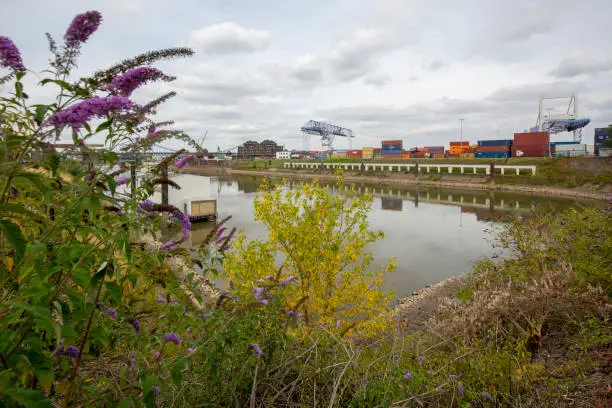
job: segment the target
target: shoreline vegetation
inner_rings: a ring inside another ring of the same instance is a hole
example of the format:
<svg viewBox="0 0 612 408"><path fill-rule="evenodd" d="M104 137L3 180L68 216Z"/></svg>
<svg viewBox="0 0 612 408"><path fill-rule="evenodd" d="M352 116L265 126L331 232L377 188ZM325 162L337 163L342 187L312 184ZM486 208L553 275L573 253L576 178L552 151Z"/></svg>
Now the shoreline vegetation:
<svg viewBox="0 0 612 408"><path fill-rule="evenodd" d="M269 231L266 240L247 239L228 218L219 221L197 249L184 244L192 233L188 214L169 204L150 200L157 186L181 187L167 177L168 170L181 171L192 158L182 149L143 173L137 158L158 143L172 138L201 149L188 135L152 118L158 106L177 94L172 91L142 106L130 101L132 92L150 82L174 80L151 64L194 54L190 48L176 48L147 52L83 78L70 78L82 47L101 25L103 16L95 10L76 15L59 44L48 34L51 61L40 82L21 80L33 70L26 66L15 43L0 35L0 81L7 85L0 99L0 403L2 407L252 407L431 407L602 408L612 399L610 379L612 368L612 204L535 212L507 224L498 244L511 253L509 259L482 259L468 276L436 284L407 299L392 314L393 294L383 290L383 276L396 268L394 259L372 271L373 255L366 249L385 234L369 227L372 194L344 188L347 179L340 170L333 176L342 194L332 194L315 180L292 190L264 182L254 200L254 218ZM52 148L53 141L64 131L71 133L74 147L62 153ZM606 182L606 173L578 179L572 169L569 176L578 184ZM228 285L219 293L209 283L220 276ZM91 139L105 140L104 148L89 148ZM140 175L132 184L128 173Z"/></svg>
<svg viewBox="0 0 612 408"><path fill-rule="evenodd" d="M582 188L576 188L519 184L511 184L489 183L487 178L480 176L445 176L442 180L436 181L428 179L424 176L417 177L413 174L371 174L361 175L356 173L346 172L344 176L345 181L351 183L357 183L361 182L394 186L411 186L420 185L429 187L483 191L500 191L543 196L555 196L579 199L605 201L612 193L612 185L601 190ZM182 173L207 176L226 175L249 175L276 178L335 180L334 172L311 172L303 170L286 171L276 168L266 169L240 169L228 167L209 166L191 166L183 168Z"/></svg>

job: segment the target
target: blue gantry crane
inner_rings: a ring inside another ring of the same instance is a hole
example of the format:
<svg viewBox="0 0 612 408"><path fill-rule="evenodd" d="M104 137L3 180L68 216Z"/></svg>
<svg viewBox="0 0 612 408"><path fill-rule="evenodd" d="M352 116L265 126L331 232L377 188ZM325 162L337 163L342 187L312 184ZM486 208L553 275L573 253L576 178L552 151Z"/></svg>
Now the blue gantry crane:
<svg viewBox="0 0 612 408"><path fill-rule="evenodd" d="M347 128L342 127L323 122L311 120L301 127L302 132L307 135L313 135L321 137L322 146L329 151L333 151L333 142L337 136L348 138L350 145L352 149L352 140L355 136L352 130Z"/></svg>

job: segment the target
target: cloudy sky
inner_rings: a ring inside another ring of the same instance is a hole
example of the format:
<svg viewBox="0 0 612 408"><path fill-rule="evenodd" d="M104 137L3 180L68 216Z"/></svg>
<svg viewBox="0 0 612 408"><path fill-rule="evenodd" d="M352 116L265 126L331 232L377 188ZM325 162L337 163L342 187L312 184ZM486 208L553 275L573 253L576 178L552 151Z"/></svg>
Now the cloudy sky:
<svg viewBox="0 0 612 408"><path fill-rule="evenodd" d="M191 46L197 54L189 59L158 65L162 70L179 78L170 84L148 86L134 93L136 102L145 102L172 88L180 94L159 112L159 120L172 119L197 140L208 129L205 145L208 149L231 148L247 140L272 139L293 149L321 147L318 139L305 140L299 128L310 119L322 120L353 129L355 136L353 147L378 146L383 139L403 139L405 146L440 145L459 138L459 118L464 118L464 140L511 137L512 133L535 125L539 96L577 95L579 112L593 121L585 130L585 141L592 144L593 128L612 124L612 53L610 49L612 5L611 0L307 0L103 0L0 0L0 35L10 36L21 50L25 64L37 73L45 69L48 53L44 33L48 31L60 40L74 14L93 9L102 11L104 23L84 47L78 74L87 74L119 60L152 49L179 46ZM336 148L348 148L347 140L337 140ZM45 93L32 90L28 93L44 99ZM548 106L558 113L563 102ZM556 139L569 140L570 134L560 134Z"/></svg>

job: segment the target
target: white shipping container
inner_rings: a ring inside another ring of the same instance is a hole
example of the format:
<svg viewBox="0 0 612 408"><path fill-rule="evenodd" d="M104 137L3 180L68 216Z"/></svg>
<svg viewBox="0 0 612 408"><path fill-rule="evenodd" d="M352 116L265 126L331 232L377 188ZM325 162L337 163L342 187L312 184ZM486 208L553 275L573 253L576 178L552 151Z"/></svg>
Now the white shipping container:
<svg viewBox="0 0 612 408"><path fill-rule="evenodd" d="M557 152L564 152L568 151L577 152L586 152L587 150L587 145L585 144L569 144L567 145L556 145L555 150Z"/></svg>

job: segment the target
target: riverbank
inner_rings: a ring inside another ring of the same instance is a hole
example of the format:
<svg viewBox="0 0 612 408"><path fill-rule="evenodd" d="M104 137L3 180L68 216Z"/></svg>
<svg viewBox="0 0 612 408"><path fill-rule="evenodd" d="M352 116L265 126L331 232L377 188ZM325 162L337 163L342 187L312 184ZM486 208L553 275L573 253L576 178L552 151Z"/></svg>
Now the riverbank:
<svg viewBox="0 0 612 408"><path fill-rule="evenodd" d="M420 185L437 188L482 191L499 191L546 196L552 196L591 200L606 200L612 191L612 186L599 190L583 188L567 188L561 187L534 185L489 183L487 177L481 176L444 176L444 180L431 180L422 175L418 177L412 174L359 175L355 173L346 172L344 176L345 181L353 183L363 183L382 184L392 186ZM305 179L335 180L335 175L330 172L315 173L302 171L286 171L274 168L266 170L249 170L208 166L193 167L184 168L183 173L208 176L225 175L247 175L280 178Z"/></svg>

